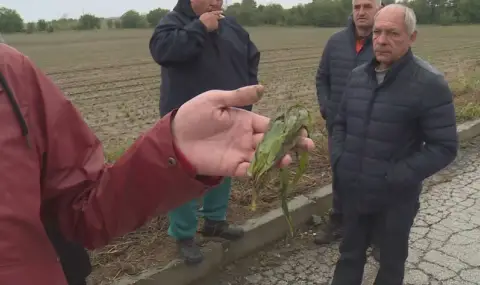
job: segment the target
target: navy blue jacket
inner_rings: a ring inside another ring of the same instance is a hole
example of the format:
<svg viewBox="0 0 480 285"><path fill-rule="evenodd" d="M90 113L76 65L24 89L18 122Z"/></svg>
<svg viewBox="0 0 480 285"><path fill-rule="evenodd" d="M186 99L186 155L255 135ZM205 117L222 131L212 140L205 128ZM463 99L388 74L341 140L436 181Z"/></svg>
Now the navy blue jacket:
<svg viewBox="0 0 480 285"><path fill-rule="evenodd" d="M219 29L209 33L197 15L193 11L189 0L179 0L173 11L164 16L156 27L149 44L151 54L154 60L161 66L160 111L161 116L180 106L197 95L212 89L233 90L241 87L258 83L257 75L260 58L260 53L250 39L249 34L232 18L227 17L219 21ZM237 106L251 111L252 106Z"/></svg>
<svg viewBox="0 0 480 285"><path fill-rule="evenodd" d="M369 61L374 57L371 34L367 39L362 49L357 55L356 48L356 41L355 30L356 30L352 16L348 17L348 24L346 28L332 35L327 42L322 55L316 76L316 86L318 102L322 113L326 120L327 129L331 134L331 127L338 110L338 106L341 101L347 79L351 71L356 67Z"/></svg>
<svg viewBox="0 0 480 285"><path fill-rule="evenodd" d="M425 61L413 55L411 50L393 65L382 83L378 85L374 68L377 64L375 59L354 69L347 82L343 99L333 125L332 167L334 171L334 180L345 202L352 209L363 211L375 211L392 203L411 202L417 201L421 190L422 181L448 165L454 160L457 154L458 143L453 95L443 75Z"/></svg>

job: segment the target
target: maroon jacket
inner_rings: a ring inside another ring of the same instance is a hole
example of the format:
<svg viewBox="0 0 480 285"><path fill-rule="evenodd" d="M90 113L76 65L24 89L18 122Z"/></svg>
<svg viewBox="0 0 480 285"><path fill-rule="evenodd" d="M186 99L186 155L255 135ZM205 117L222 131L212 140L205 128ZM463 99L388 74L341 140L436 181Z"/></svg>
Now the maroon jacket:
<svg viewBox="0 0 480 285"><path fill-rule="evenodd" d="M0 69L2 81L0 85L0 285L66 285L61 266L45 232L42 222L46 219L56 219L63 233L67 238L81 242L86 247L91 249L104 246L114 238L136 229L155 214L163 213L201 195L210 187L219 183L221 178L199 180L185 159L182 163L181 154L174 148L170 126L175 111L163 118L135 142L133 146L114 165L105 165L102 145L73 105L52 82L28 58L9 46L0 43Z"/></svg>

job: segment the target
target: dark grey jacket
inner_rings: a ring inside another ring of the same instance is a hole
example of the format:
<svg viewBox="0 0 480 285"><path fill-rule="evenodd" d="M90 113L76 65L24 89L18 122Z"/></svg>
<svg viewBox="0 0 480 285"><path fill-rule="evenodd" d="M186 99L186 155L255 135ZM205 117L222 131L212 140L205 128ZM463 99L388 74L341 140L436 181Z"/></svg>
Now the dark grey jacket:
<svg viewBox="0 0 480 285"><path fill-rule="evenodd" d="M233 18L227 17L219 21L219 27L217 31L207 32L206 28L193 11L189 0L178 0L177 4L173 10L160 20L150 40L149 46L152 57L161 67L160 108L161 117L194 97L206 91L214 89L227 90L232 90L249 85L253 85L258 83L257 75L260 58L260 52L251 40L247 31L240 26ZM250 110L253 106L236 106Z"/></svg>
<svg viewBox="0 0 480 285"><path fill-rule="evenodd" d="M316 82L317 96L322 115L326 118L327 128L331 134L331 126L337 113L338 106L341 100L347 78L352 70L356 67L362 64L370 61L373 57L373 51L371 35L368 37L362 50L357 55L356 48L355 26L351 15L348 20L348 24L346 28L332 35L327 42L322 55L316 76Z"/></svg>
<svg viewBox="0 0 480 285"><path fill-rule="evenodd" d="M347 83L343 99L333 126L332 166L335 171L335 183L348 204L362 211L371 211L395 202L417 200L420 193L422 181L448 165L454 160L457 154L458 141L456 129L456 120L452 94L446 81L440 72L424 61L414 56L411 51L394 64L386 75L382 84L378 85L374 69L377 64L375 59L354 69Z"/></svg>

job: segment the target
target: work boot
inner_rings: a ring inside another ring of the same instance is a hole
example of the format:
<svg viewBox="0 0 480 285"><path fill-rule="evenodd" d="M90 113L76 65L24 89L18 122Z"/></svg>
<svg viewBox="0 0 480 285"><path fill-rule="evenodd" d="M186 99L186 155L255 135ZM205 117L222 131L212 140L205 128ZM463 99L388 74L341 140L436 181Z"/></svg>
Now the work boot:
<svg viewBox="0 0 480 285"><path fill-rule="evenodd" d="M200 248L195 242L194 238L190 238L188 239L178 240L177 243L180 255L184 260L187 265L193 265L201 263L203 260L203 255L200 249Z"/></svg>
<svg viewBox="0 0 480 285"><path fill-rule="evenodd" d="M341 216L338 214L331 214L329 220L326 225L324 225L322 229L318 232L316 234L314 241L315 244L321 245L330 243L341 238L343 233L342 234L343 229L341 220Z"/></svg>
<svg viewBox="0 0 480 285"><path fill-rule="evenodd" d="M203 237L217 237L228 240L236 240L242 238L244 234L244 230L242 228L229 225L226 221L214 221L206 219L202 233Z"/></svg>

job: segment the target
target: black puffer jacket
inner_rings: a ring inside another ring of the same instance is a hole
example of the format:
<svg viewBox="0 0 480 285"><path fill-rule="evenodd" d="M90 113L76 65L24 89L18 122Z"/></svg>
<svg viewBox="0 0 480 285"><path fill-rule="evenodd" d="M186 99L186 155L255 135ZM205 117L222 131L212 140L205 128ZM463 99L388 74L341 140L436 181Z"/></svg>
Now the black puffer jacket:
<svg viewBox="0 0 480 285"><path fill-rule="evenodd" d="M375 72L376 61L360 66L353 70L346 86L343 100L333 127L332 165L335 170L335 183L348 204L362 211L371 211L395 202L417 200L420 193L422 181L448 165L456 158L458 143L453 96L443 75L426 62L416 57L409 51L405 56L395 63L387 74L382 84L378 85Z"/></svg>
<svg viewBox="0 0 480 285"><path fill-rule="evenodd" d="M257 75L260 58L260 53L250 39L249 35L234 19L227 17L219 21L219 30L212 32L207 32L206 28L191 8L190 0L179 0L175 8L162 19L156 27L149 44L151 54L154 60L161 66L160 111L162 116L173 110L199 94L212 89L231 90L248 85L253 85L258 83ZM253 106L237 106L250 110Z"/></svg>
<svg viewBox="0 0 480 285"><path fill-rule="evenodd" d="M346 28L332 35L327 42L323 52L317 72L316 79L317 98L321 109L322 114L326 116L327 128L331 134L331 127L338 110L338 106L341 100L347 78L352 70L356 67L362 64L370 61L373 57L372 36L368 37L361 51L357 55L356 48L355 26L351 15L348 20L348 24Z"/></svg>

